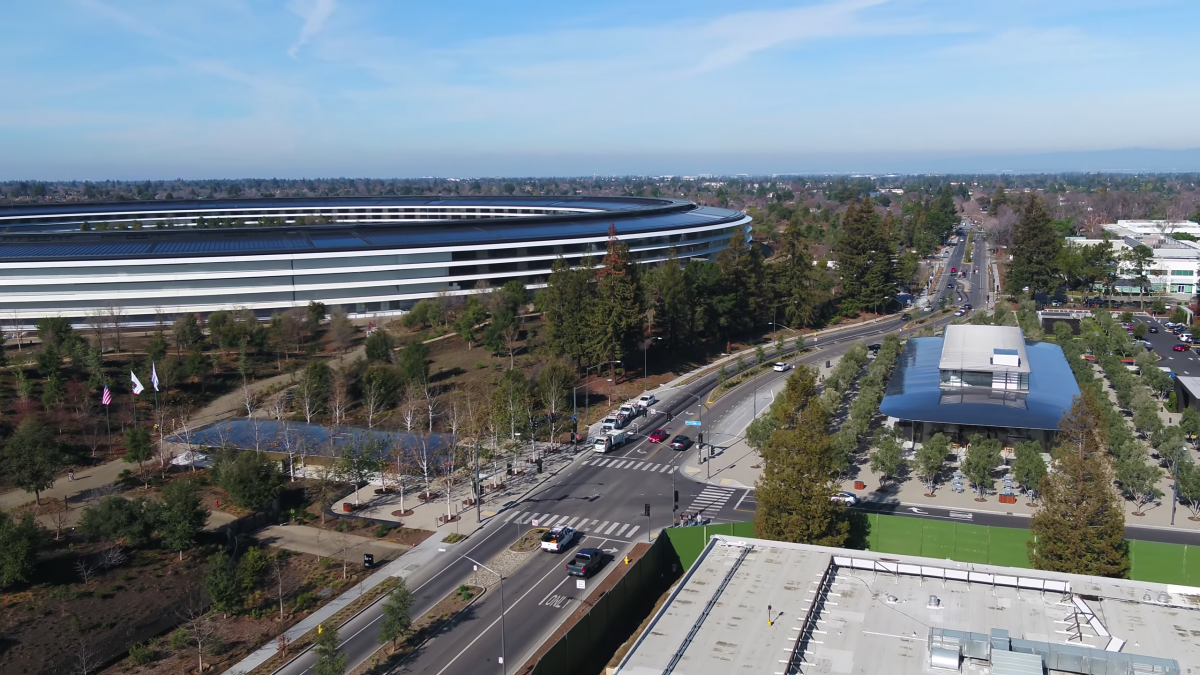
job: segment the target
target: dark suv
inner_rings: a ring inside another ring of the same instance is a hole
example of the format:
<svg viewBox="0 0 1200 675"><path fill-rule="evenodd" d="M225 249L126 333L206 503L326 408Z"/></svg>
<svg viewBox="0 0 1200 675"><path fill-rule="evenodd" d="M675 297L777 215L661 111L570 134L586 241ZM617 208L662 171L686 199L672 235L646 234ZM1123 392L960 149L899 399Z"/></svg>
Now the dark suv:
<svg viewBox="0 0 1200 675"><path fill-rule="evenodd" d="M566 564L565 568L569 576L589 577L603 565L603 554L602 550L589 548L590 549L581 549L577 551L574 559Z"/></svg>

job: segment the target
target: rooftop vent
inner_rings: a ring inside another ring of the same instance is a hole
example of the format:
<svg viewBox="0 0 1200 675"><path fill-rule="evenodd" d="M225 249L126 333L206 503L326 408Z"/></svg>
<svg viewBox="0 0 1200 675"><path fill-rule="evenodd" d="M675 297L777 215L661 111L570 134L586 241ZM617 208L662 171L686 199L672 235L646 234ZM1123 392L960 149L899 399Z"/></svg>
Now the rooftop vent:
<svg viewBox="0 0 1200 675"><path fill-rule="evenodd" d="M886 602L889 604L895 604L899 603L899 599L894 595L888 594L886 597Z"/></svg>
<svg viewBox="0 0 1200 675"><path fill-rule="evenodd" d="M935 595L930 595L927 604L927 608L932 609L937 609L941 608L941 602L939 598Z"/></svg>
<svg viewBox="0 0 1200 675"><path fill-rule="evenodd" d="M1171 599L1169 594L1165 592L1160 592L1157 598L1157 602L1164 604L1169 604Z"/></svg>
<svg viewBox="0 0 1200 675"><path fill-rule="evenodd" d="M993 365L1004 366L1017 367L1021 366L1019 352L1014 349L1007 349L995 348L993 352L992 360L991 361Z"/></svg>

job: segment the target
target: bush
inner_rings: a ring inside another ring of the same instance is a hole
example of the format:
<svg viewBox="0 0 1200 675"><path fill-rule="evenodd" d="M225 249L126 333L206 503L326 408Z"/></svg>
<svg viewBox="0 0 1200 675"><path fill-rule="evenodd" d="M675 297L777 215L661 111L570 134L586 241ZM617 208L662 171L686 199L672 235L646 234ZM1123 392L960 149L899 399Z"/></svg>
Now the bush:
<svg viewBox="0 0 1200 675"><path fill-rule="evenodd" d="M170 634L169 641L170 648L175 651L179 651L190 647L190 638L187 632L184 629L180 628Z"/></svg>
<svg viewBox="0 0 1200 675"><path fill-rule="evenodd" d="M159 658L157 651L150 647L149 643L134 642L129 648L129 658L132 663L136 665L145 665L151 663Z"/></svg>
<svg viewBox="0 0 1200 675"><path fill-rule="evenodd" d="M380 538L387 536L394 529L394 526L386 524L381 524L376 528L374 533L375 537Z"/></svg>
<svg viewBox="0 0 1200 675"><path fill-rule="evenodd" d="M226 492L233 503L240 507L251 509L262 507L272 502L278 494L282 484L278 463L271 460L263 453L248 450L246 451L225 451L218 457L216 482Z"/></svg>

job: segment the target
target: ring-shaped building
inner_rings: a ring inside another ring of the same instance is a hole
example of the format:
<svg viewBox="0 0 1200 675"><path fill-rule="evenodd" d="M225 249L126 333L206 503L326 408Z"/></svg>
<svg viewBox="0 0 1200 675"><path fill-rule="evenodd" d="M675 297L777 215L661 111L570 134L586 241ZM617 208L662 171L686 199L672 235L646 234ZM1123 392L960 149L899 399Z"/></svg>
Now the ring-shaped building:
<svg viewBox="0 0 1200 675"><path fill-rule="evenodd" d="M0 208L0 319L13 326L52 316L80 319L117 309L130 324L171 318L183 313L245 308L261 316L314 301L345 308L351 315L398 313L421 299L442 295L466 295L517 278L533 289L544 284L554 261L561 256L573 266L590 255L598 263L605 250L611 226L639 264L665 261L672 248L680 259L709 258L727 246L735 233L747 234L750 218L742 212L701 206L685 200L611 197L424 197L217 200L19 205Z"/></svg>

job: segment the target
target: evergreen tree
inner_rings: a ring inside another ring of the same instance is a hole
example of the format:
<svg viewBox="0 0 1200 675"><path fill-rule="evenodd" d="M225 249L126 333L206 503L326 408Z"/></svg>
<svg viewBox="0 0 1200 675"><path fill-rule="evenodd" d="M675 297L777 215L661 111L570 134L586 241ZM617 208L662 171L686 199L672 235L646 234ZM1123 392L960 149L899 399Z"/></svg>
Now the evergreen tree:
<svg viewBox="0 0 1200 675"><path fill-rule="evenodd" d="M1055 291L1060 277L1059 254L1062 247L1062 241L1053 227L1043 201L1035 194L1031 194L1023 206L1013 234L1012 257L1007 281L1009 293L1018 294L1027 286L1031 296L1039 292L1051 293Z"/></svg>
<svg viewBox="0 0 1200 675"><path fill-rule="evenodd" d="M1030 530L1034 536L1028 546L1030 563L1037 569L1061 572L1124 578L1130 567L1124 535L1124 514L1112 484L1112 473L1098 434L1102 421L1094 412L1098 407L1086 389L1084 396L1076 399L1069 414L1061 421L1054 455L1055 470L1047 474L1042 483L1042 506L1031 519Z"/></svg>
<svg viewBox="0 0 1200 675"><path fill-rule="evenodd" d="M452 326L456 332L468 345L468 350L472 349L478 337L478 326L486 320L487 316L482 304L474 295L467 297L466 303L459 317Z"/></svg>
<svg viewBox="0 0 1200 675"><path fill-rule="evenodd" d="M826 427L827 418L816 396L815 374L810 368L800 367L788 379L784 403L771 412L785 422L773 432L762 452L765 467L756 485L757 510L755 516L756 533L765 539L830 546L844 546L849 534L849 525L843 504L831 501L831 497L838 489L838 466L833 457Z"/></svg>
<svg viewBox="0 0 1200 675"><path fill-rule="evenodd" d="M691 299L683 269L672 247L666 261L647 275L647 305L652 309L654 327L661 333L667 349L673 349L687 344L692 339L691 322L693 317Z"/></svg>
<svg viewBox="0 0 1200 675"><path fill-rule="evenodd" d="M197 536L204 526L210 514L210 510L203 506L195 486L190 480L176 480L166 485L162 492L163 499L160 514L160 530L163 546L171 550L177 550L182 560L184 550L189 549L195 544Z"/></svg>
<svg viewBox="0 0 1200 675"><path fill-rule="evenodd" d="M391 363L394 362L394 342L390 334L384 330L377 329L372 334L367 337L364 347L364 352L368 361L375 362ZM477 299L475 304L478 305Z"/></svg>
<svg viewBox="0 0 1200 675"><path fill-rule="evenodd" d="M793 328L815 325L821 313L821 309L829 299L830 285L826 267L814 265L808 249L808 244L799 225L788 226L782 239L779 258L770 267L774 281L775 295L783 309L781 316L773 319Z"/></svg>
<svg viewBox="0 0 1200 675"><path fill-rule="evenodd" d="M216 467L216 482L226 492L233 503L242 508L254 509L271 503L278 494L281 487L282 480L278 463L268 458L266 454L252 450L244 451L223 451L219 457Z"/></svg>
<svg viewBox="0 0 1200 675"><path fill-rule="evenodd" d="M222 552L216 554L209 558L209 570L205 582L205 589L211 600L213 608L220 612L227 617L231 613L235 613L241 609L244 598L244 591L238 579L236 565L231 557Z"/></svg>
<svg viewBox="0 0 1200 675"><path fill-rule="evenodd" d="M597 301L593 309L592 320L592 353L597 361L608 361L610 376L615 379L615 361L623 360L627 355L636 351L636 343L643 331L643 316L638 290L637 267L629 262L628 246L617 239L615 226L610 226L608 250L598 275Z"/></svg>
<svg viewBox="0 0 1200 675"><path fill-rule="evenodd" d="M890 231L881 220L869 197L850 205L843 218L840 237L837 247L838 271L841 278L843 304L847 309L879 312L885 310L896 294L894 260L895 247L890 240Z"/></svg>
<svg viewBox="0 0 1200 675"><path fill-rule="evenodd" d="M405 636L411 631L412 625L411 608L415 599L412 592L408 589L403 578L400 578L396 586L389 591L383 606L383 616L380 625L379 643L391 643L394 653L397 640Z"/></svg>
<svg viewBox="0 0 1200 675"><path fill-rule="evenodd" d="M132 426L125 432L125 440L126 452L124 456L124 461L137 464L140 472L143 463L151 457L153 448L149 431L143 426Z"/></svg>
<svg viewBox="0 0 1200 675"><path fill-rule="evenodd" d="M592 258L584 257L575 269L561 256L553 265L546 287L537 294L536 303L538 309L544 313L546 321L546 344L552 353L569 357L579 366L587 353L588 335L596 298L595 277Z"/></svg>
<svg viewBox="0 0 1200 675"><path fill-rule="evenodd" d="M196 315L192 313L186 313L177 318L173 325L173 333L177 348L177 352L190 350L201 342L203 338L203 334L200 328Z"/></svg>
<svg viewBox="0 0 1200 675"><path fill-rule="evenodd" d="M62 461L60 446L52 432L34 417L30 416L23 420L4 448L3 454L0 458L0 465L11 482L19 488L35 494L35 502L40 505L40 492L53 486L55 474L61 467Z"/></svg>
<svg viewBox="0 0 1200 675"><path fill-rule="evenodd" d="M1001 206L1009 203L1008 196L1003 186L998 185L991 198L988 208L988 214L995 217L998 213Z"/></svg>
<svg viewBox="0 0 1200 675"><path fill-rule="evenodd" d="M0 587L6 587L15 583L28 581L33 574L39 551L46 545L46 532L37 524L32 513L27 513L19 520L0 510Z"/></svg>
<svg viewBox="0 0 1200 675"><path fill-rule="evenodd" d="M740 332L761 325L769 320L765 293L769 290L766 283L766 271L758 245L747 243L745 233L738 228L732 236L728 247L717 254L716 262L727 302L728 311L723 313L719 321L727 334Z"/></svg>

